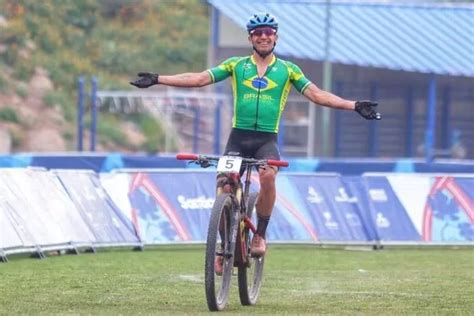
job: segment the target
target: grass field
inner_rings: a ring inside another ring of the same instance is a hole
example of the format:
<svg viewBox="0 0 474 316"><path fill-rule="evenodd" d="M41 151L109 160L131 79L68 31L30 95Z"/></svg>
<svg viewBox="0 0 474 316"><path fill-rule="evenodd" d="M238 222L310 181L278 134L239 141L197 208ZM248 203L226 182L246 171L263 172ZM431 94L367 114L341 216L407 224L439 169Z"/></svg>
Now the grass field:
<svg viewBox="0 0 474 316"><path fill-rule="evenodd" d="M235 278L233 283L230 302L225 314L278 314L389 315L393 314L410 315L416 314L437 315L468 315L474 313L474 252L473 248L455 249L439 248L419 249L395 248L378 251L350 251L342 249L325 249L314 246L297 246L271 245L266 260L264 282L258 304L252 307L240 306ZM96 254L66 255L52 257L42 260L20 257L10 259L10 263L0 264L0 314L124 314L128 315L147 314L207 314L203 280L204 246L161 246L154 248L148 248L143 252L135 252L128 250L102 250Z"/></svg>

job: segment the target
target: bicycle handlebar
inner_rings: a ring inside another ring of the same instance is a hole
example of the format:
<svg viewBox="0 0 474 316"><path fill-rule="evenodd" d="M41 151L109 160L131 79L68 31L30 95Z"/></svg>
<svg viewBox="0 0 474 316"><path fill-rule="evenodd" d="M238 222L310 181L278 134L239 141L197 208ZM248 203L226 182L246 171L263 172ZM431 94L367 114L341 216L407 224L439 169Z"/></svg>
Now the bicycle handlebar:
<svg viewBox="0 0 474 316"><path fill-rule="evenodd" d="M261 164L265 164L278 167L288 167L290 164L286 161L280 160L276 160L268 159L270 160L260 159L246 158L242 158L242 162L245 163L253 164L257 165ZM181 160L196 160L201 161L199 160L206 161L212 160L216 161L220 159L222 157L216 156L203 156L195 154L185 153L180 153L176 155L176 159Z"/></svg>
<svg viewBox="0 0 474 316"><path fill-rule="evenodd" d="M199 160L199 155L196 154L180 153L181 154L177 154L176 157L177 160Z"/></svg>
<svg viewBox="0 0 474 316"><path fill-rule="evenodd" d="M286 161L280 160L266 160L267 164L272 166L281 167L288 167L289 165L290 164Z"/></svg>

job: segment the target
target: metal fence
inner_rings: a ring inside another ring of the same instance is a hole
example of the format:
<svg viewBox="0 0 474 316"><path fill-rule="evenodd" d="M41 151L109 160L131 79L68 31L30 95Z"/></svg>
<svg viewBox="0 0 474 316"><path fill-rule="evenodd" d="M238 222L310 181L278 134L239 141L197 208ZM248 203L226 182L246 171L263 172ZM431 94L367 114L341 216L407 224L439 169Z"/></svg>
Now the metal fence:
<svg viewBox="0 0 474 316"><path fill-rule="evenodd" d="M352 112L344 111L333 111L330 136L332 146L331 157L372 157L376 158L397 157L425 157L426 135L428 128L429 97L425 89L415 88L411 86L396 86L360 85L338 81L335 85L335 93L349 99L367 98L380 101L383 121L368 123ZM99 109L105 111L126 113L143 112L151 114L165 126L165 152L172 152L177 150L220 154L224 149L226 140L231 128L233 105L231 94L206 92L198 89L178 89L170 88L162 91L97 91L97 98ZM435 119L433 148L435 157L469 159L474 158L474 111L472 111L474 92L446 86L439 89L435 101L437 105ZM280 124L279 143L282 155L288 157L310 157L317 152L320 119L318 108L302 96L290 96Z"/></svg>

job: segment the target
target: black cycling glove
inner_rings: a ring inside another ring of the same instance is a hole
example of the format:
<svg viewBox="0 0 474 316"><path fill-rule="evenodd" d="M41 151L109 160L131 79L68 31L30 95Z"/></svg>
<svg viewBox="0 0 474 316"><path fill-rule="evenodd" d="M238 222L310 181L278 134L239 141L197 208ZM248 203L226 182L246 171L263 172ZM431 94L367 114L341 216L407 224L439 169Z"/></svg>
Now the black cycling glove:
<svg viewBox="0 0 474 316"><path fill-rule="evenodd" d="M371 101L367 101L363 100L365 101L357 101L355 104L355 111L357 112L363 117L368 120L380 120L381 118L381 114L375 111L374 108L379 104Z"/></svg>
<svg viewBox="0 0 474 316"><path fill-rule="evenodd" d="M139 78L134 81L130 82L130 84L139 88L147 88L153 85L159 84L158 83L158 81L159 75L155 73L145 72L141 72L137 74Z"/></svg>

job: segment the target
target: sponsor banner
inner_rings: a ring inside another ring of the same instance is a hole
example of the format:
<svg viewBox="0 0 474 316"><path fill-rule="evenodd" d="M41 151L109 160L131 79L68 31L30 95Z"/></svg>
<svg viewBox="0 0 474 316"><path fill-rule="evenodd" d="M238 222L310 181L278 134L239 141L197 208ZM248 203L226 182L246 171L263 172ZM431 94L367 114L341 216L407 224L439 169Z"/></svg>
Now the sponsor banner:
<svg viewBox="0 0 474 316"><path fill-rule="evenodd" d="M382 176L388 181L390 186L401 205L400 207L406 212L414 226L419 236L422 236L423 232L423 224L424 210L426 202L426 198L428 197L431 185L431 179L429 176L425 176L413 174L396 175L388 174ZM372 194L375 198L375 194L373 191Z"/></svg>
<svg viewBox="0 0 474 316"><path fill-rule="evenodd" d="M367 211L376 230L380 241L421 241L421 236L410 216L400 200L400 197L392 187L386 176L367 175L361 178L365 182L366 188L370 203ZM405 192L410 195L405 197L413 200L422 200L425 196L415 191L409 192Z"/></svg>
<svg viewBox="0 0 474 316"><path fill-rule="evenodd" d="M352 204L354 211L359 217L362 224L362 228L368 240L373 241L379 241L380 239L378 235L377 230L368 211L366 211L370 209L370 204L369 197L367 193L367 189L365 183L360 176L345 176L341 178L341 179L346 189L348 195L357 199L357 203Z"/></svg>
<svg viewBox="0 0 474 316"><path fill-rule="evenodd" d="M289 201L284 205L288 209L293 209L291 214L296 218L301 218L301 223L307 223L304 227L292 226L292 230L299 231L303 230L308 232L311 240L315 240L313 234L317 235L318 239L322 241L367 241L368 237L363 226L363 222L359 214L358 205L359 201L357 196L350 194L339 175L284 175L283 173L278 181L278 201L285 200ZM282 183L285 178L287 179L287 183L283 187ZM281 203L277 203L279 207Z"/></svg>
<svg viewBox="0 0 474 316"><path fill-rule="evenodd" d="M267 230L267 239L271 241L337 241L344 242L397 241L403 242L472 240L472 190L474 186L472 178L454 178L449 181L438 180L434 177L412 174L407 176L392 174L343 177L338 175L298 174L281 173L277 178L277 199L271 220ZM187 242L205 242L207 229L215 192L215 171L190 170L186 171L161 170L159 171L114 173L102 177L102 183L127 217L133 222L144 243ZM259 190L258 175L254 174L252 181L253 190ZM451 203L456 206L453 211L446 208ZM129 199L123 198L126 193Z"/></svg>
<svg viewBox="0 0 474 316"><path fill-rule="evenodd" d="M456 179L449 177L442 178L438 177L434 179L433 186L426 204L425 212L423 236L425 240L438 241L474 241L474 213L473 202L457 183ZM471 188L474 188L474 181L471 181Z"/></svg>
<svg viewBox="0 0 474 316"><path fill-rule="evenodd" d="M124 183L127 176L128 180L130 206L124 201L118 203L126 209L125 213L136 220L140 236L145 243L160 243L176 241L187 242L205 242L207 235L208 223L215 197L215 183L216 175L215 171L192 171L180 172L164 171L114 174L101 178L102 182L109 192L123 189L117 189L117 183ZM317 234L311 223L308 212L292 205L294 201L281 194L278 198L270 224L267 231L267 239L272 240L294 240L313 241L317 240ZM279 191L287 191L294 190L293 185L283 176L277 180ZM258 177L256 173L253 180L253 191L259 190ZM109 193L113 197L117 197L121 194ZM115 186L106 184L115 182Z"/></svg>
<svg viewBox="0 0 474 316"><path fill-rule="evenodd" d="M122 213L100 185L97 175L92 172L86 172L67 170L56 170L54 172L59 178L73 202L79 210L82 218L94 236L96 242L106 244L138 244L139 241L132 224Z"/></svg>
<svg viewBox="0 0 474 316"><path fill-rule="evenodd" d="M145 243L159 243L173 241L198 241L202 242L206 240L208 223L215 196L215 186L216 172L169 172L143 172L130 174L129 197L134 215L137 219L141 238Z"/></svg>
<svg viewBox="0 0 474 316"><path fill-rule="evenodd" d="M386 176L398 198L420 234L423 241L450 242L463 241L474 241L474 177L457 177L438 175L416 175L412 174L400 175L392 174Z"/></svg>
<svg viewBox="0 0 474 316"><path fill-rule="evenodd" d="M102 183L127 216L135 222L141 238L146 243L157 243L175 241L195 241L202 242L206 240L208 223L215 195L215 171L192 171L180 172L163 170L154 172L118 173L101 177ZM338 176L325 177L319 176L288 176L281 174L277 179L277 200L267 232L267 240L289 241L348 240L365 241L369 239L360 216L356 198L347 194L344 184ZM254 174L252 181L252 190L259 190L258 175ZM121 198L125 184L128 189L129 203Z"/></svg>
<svg viewBox="0 0 474 316"><path fill-rule="evenodd" d="M309 215L309 211L297 196L298 192L291 180L284 175L276 178L276 185L277 195L274 208L272 214L266 233L266 239L270 241L318 241L318 235ZM251 192L255 192L260 191L260 187L258 173L253 173L252 180ZM253 221L257 225L257 218L254 212Z"/></svg>
<svg viewBox="0 0 474 316"><path fill-rule="evenodd" d="M470 177L454 177L455 182L456 184L462 192L466 195L466 199L469 199L469 209L471 212L474 208L474 175Z"/></svg>

